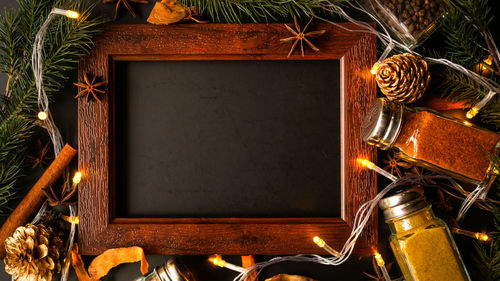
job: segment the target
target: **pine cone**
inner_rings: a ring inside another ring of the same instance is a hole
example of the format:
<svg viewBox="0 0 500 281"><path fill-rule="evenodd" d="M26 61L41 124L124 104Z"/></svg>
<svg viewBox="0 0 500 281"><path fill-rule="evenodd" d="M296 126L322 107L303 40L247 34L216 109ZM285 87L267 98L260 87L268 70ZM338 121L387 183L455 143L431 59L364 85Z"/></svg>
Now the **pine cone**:
<svg viewBox="0 0 500 281"><path fill-rule="evenodd" d="M430 80L430 74L426 62L421 58L408 53L397 55L390 58L386 59L380 64L376 74L376 80L382 92L386 95L388 99L396 102L411 103L422 97Z"/></svg>
<svg viewBox="0 0 500 281"><path fill-rule="evenodd" d="M53 233L52 229L41 225L36 226L28 224L25 226L18 227L12 236L6 239L5 243L6 255L4 259L5 265L5 271L9 274L13 276L14 280L19 281L51 281L54 275L60 272L61 268L61 254L63 251L63 243L61 239Z"/></svg>

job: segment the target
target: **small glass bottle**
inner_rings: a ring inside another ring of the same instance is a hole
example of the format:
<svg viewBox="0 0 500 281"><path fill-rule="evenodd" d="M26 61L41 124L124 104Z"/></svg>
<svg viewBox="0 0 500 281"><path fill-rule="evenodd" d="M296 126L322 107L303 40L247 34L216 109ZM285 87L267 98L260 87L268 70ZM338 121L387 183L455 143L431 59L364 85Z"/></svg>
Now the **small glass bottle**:
<svg viewBox="0 0 500 281"><path fill-rule="evenodd" d="M383 211L385 220L391 231L390 244L398 264L406 281L471 281L451 234L445 222L435 216L431 210L431 206L426 200L422 189L417 187L402 190L381 200L379 205Z"/></svg>
<svg viewBox="0 0 500 281"><path fill-rule="evenodd" d="M382 149L394 150L399 157L416 165L440 172L474 184L491 185L497 172L492 166L490 160L491 155L496 155L500 147L500 134L475 126L467 122L433 112L429 110L414 110L397 103L392 102L384 98L379 98L372 105L364 119L361 132L363 140Z"/></svg>
<svg viewBox="0 0 500 281"><path fill-rule="evenodd" d="M175 258L170 258L166 263L160 266L155 268L152 272L145 276L141 276L133 281L196 281L196 280L192 273L183 265Z"/></svg>
<svg viewBox="0 0 500 281"><path fill-rule="evenodd" d="M418 46L430 36L439 26L444 16L444 4L442 0L361 0L360 3L364 8L378 19L397 39L411 48Z"/></svg>

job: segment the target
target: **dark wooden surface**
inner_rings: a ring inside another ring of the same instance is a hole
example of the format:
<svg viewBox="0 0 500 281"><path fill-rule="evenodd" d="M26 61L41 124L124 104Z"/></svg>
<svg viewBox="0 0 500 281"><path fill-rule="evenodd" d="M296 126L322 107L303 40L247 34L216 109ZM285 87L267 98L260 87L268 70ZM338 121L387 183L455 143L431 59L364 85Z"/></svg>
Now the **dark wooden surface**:
<svg viewBox="0 0 500 281"><path fill-rule="evenodd" d="M84 71L109 81L109 93L101 103L79 100L79 169L85 171L79 195L79 243L84 254L97 254L108 248L134 245L143 247L147 253L160 254L209 254L213 253L246 255L253 254L277 254L324 253L312 241L312 236L319 235L333 247L340 249L350 232L349 226L358 207L376 194L376 178L371 172L356 166L356 157L375 159L374 149L364 144L359 137L360 123L366 108L375 99L376 93L375 83L369 71L376 58L376 42L374 36L358 33L346 33L328 24L316 24L315 28L328 30L318 44L320 52L310 53L305 57L295 56L291 59L306 60L341 60L343 107L341 115L343 150L343 215L338 218L325 218L297 219L293 218L271 219L200 218L190 219L115 219L114 212L115 186L114 145L114 96L115 90L114 71L115 61L174 60L284 60L290 45L279 43L279 39L289 35L282 24L208 25L187 24L164 27L148 25L110 25L97 41L96 46L87 58L81 62L79 69L80 78ZM370 221L357 247L357 253L368 253L377 242L376 219L375 215Z"/></svg>

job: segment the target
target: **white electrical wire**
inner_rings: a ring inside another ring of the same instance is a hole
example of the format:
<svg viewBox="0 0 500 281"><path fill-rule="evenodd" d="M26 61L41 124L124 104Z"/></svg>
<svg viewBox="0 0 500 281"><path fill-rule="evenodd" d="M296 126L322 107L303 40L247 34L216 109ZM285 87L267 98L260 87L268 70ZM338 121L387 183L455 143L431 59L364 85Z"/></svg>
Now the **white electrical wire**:
<svg viewBox="0 0 500 281"><path fill-rule="evenodd" d="M48 16L38 32L35 38L32 55L32 68L34 75L38 96L38 106L40 110L46 113L47 117L45 120L42 120L42 125L47 131L52 141L54 149L54 153L56 157L62 149L63 145L63 140L60 132L54 122L49 109L49 100L44 88L43 77L43 63L42 59L44 39L50 23L57 14L61 14L62 9L54 8ZM67 281L69 277L70 255L73 246L76 226L74 218L76 214L74 206L70 205L69 207L71 222L71 228L67 245L66 258L64 262L61 277L61 281ZM45 212L47 206L46 201L40 209L32 223L38 223L41 217ZM66 177L65 184L68 184L68 180Z"/></svg>

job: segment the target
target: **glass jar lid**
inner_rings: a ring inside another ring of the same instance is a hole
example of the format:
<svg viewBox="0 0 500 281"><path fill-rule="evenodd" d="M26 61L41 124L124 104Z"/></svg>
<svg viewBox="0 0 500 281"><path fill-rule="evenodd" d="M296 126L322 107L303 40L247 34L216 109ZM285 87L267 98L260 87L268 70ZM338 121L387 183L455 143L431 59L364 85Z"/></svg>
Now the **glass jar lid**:
<svg viewBox="0 0 500 281"><path fill-rule="evenodd" d="M368 143L384 149L391 147L398 135L401 127L403 115L403 105L392 102L385 98L378 98L371 106L364 118L361 128L361 135L364 141Z"/></svg>

